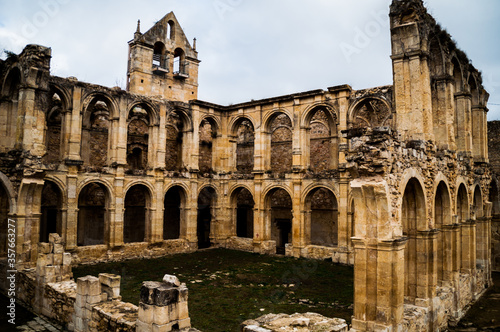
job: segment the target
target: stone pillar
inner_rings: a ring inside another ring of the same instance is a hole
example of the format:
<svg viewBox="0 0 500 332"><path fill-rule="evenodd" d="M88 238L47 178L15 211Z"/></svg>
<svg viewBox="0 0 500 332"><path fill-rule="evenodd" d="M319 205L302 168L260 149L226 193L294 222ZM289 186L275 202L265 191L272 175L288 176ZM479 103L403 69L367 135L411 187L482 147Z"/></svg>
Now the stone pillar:
<svg viewBox="0 0 500 332"><path fill-rule="evenodd" d="M111 248L123 245L123 233L124 221L125 205L124 180L123 167L117 167L117 174L114 180L115 196L115 208L114 219L110 219L110 230L109 247Z"/></svg>
<svg viewBox="0 0 500 332"><path fill-rule="evenodd" d="M468 220L461 224L461 273L467 273L472 274L473 271L475 271L476 263L476 220Z"/></svg>
<svg viewBox="0 0 500 332"><path fill-rule="evenodd" d="M458 237L460 229L460 225L456 224L449 225L443 225L442 228L443 249L442 254L442 280L443 284L452 285L455 280L457 280L458 276L459 269L460 263L459 246Z"/></svg>
<svg viewBox="0 0 500 332"><path fill-rule="evenodd" d="M490 217L477 218L476 231L476 266L481 269L482 274L485 283L489 283L491 278L491 222L492 218Z"/></svg>
<svg viewBox="0 0 500 332"><path fill-rule="evenodd" d="M301 205L301 193L302 191L301 180L295 178L297 174L293 174L294 179L292 183L293 188L292 207L292 238L291 242L292 248L292 255L295 257L300 257L300 252L305 242L304 237L303 226L303 222L300 217L301 217L300 209Z"/></svg>
<svg viewBox="0 0 500 332"><path fill-rule="evenodd" d="M403 318L404 292L404 249L406 245L406 239L375 241L365 239L353 238L355 249L354 282L355 294L354 313L351 332L364 331L389 331L396 330Z"/></svg>
<svg viewBox="0 0 500 332"><path fill-rule="evenodd" d="M70 120L70 129L68 133L69 140L68 145L68 152L67 161L78 162L82 161L80 152L81 148L82 128L81 124L82 120L81 115L83 111L81 103L82 97L82 91L81 87L75 86L73 89L73 99L72 103L73 107L71 111Z"/></svg>
<svg viewBox="0 0 500 332"><path fill-rule="evenodd" d="M77 186L77 182L76 167L70 166L70 173L66 176L66 181L68 196L68 209L66 225L66 230L64 231L65 237L66 250L74 250L77 246L78 217L78 207Z"/></svg>
<svg viewBox="0 0 500 332"><path fill-rule="evenodd" d="M345 177L345 172L344 172L339 182L338 212L337 222L338 230L338 247L347 250L348 247L351 241L351 236L349 231L348 212L349 182L348 178Z"/></svg>
<svg viewBox="0 0 500 332"><path fill-rule="evenodd" d="M355 237L351 238L355 246L354 285L355 292L354 301L354 314L352 322L352 331L392 331L400 329L403 316L404 294L404 270L405 266L404 251L407 240L403 238L394 238L393 229L389 222L390 214L388 200L389 193L387 183L383 180L365 180L359 179L351 182L352 193L354 200L356 211Z"/></svg>
<svg viewBox="0 0 500 332"><path fill-rule="evenodd" d="M417 242L416 248L417 252L416 257L417 261L416 270L418 274L416 282L416 294L415 305L425 307L429 307L432 298L435 296L437 283L437 238L438 230L427 230L425 231L418 231L416 240Z"/></svg>
<svg viewBox="0 0 500 332"><path fill-rule="evenodd" d="M91 330L93 324L92 319L92 310L94 306L102 302L101 289L99 278L92 276L86 276L77 279L77 286L75 304L75 332L86 332Z"/></svg>
<svg viewBox="0 0 500 332"><path fill-rule="evenodd" d="M457 122L457 147L458 151L467 153L467 155L472 155L472 141L471 108L471 97L470 93L462 92L455 94Z"/></svg>
<svg viewBox="0 0 500 332"><path fill-rule="evenodd" d="M488 162L488 150L487 127L487 111L486 107L474 106L472 109L472 133L473 155L475 162Z"/></svg>
<svg viewBox="0 0 500 332"><path fill-rule="evenodd" d="M138 318L136 325L136 332L148 332L152 331L165 332L183 329L191 327L188 309L188 290L185 284L180 284L179 280L175 276L165 275L162 282L154 282L150 281L144 282L141 288Z"/></svg>
<svg viewBox="0 0 500 332"><path fill-rule="evenodd" d="M433 110L434 130L436 142L437 142L439 147L446 148L455 151L456 149L455 136L455 113L453 87L453 78L446 75L435 79L435 85L433 91Z"/></svg>
<svg viewBox="0 0 500 332"><path fill-rule="evenodd" d="M75 316L74 317L74 331L78 332L97 331L98 322L93 319L92 312L95 306L103 302L115 300L121 301L120 290L120 283L121 277L117 275L101 273L98 278L93 276L86 276L77 279L76 296L74 307Z"/></svg>

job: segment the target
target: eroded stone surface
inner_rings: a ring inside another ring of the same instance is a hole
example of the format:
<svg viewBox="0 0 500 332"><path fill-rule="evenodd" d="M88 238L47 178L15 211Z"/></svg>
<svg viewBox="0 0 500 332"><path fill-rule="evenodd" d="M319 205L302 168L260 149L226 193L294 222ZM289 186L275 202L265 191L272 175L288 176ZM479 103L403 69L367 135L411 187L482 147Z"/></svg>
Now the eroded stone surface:
<svg viewBox="0 0 500 332"><path fill-rule="evenodd" d="M299 314L297 313L292 315L280 314L269 314L258 318L254 320L249 320L242 323L241 327L243 332L294 332L292 331L301 332L311 331L314 332L326 331L331 332L348 332L348 326L345 320L336 318L328 318L315 313L309 313Z"/></svg>

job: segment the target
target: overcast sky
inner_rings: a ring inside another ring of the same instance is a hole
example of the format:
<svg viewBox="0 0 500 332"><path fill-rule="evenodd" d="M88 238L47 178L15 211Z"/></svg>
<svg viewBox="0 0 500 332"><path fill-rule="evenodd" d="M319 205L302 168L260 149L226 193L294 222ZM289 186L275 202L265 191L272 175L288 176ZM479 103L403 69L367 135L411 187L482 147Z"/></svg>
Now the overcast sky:
<svg viewBox="0 0 500 332"><path fill-rule="evenodd" d="M0 50L5 49L19 53L28 42L52 47L51 74L64 77L74 76L82 81L109 86L125 86L128 43L136 29L137 20L141 19L141 31L145 32L157 21L170 11L174 12L189 39L197 38L197 48L201 62L199 76L199 99L225 105L344 84L360 89L392 84L392 73L390 55L390 38L388 14L391 0L153 0L131 0L113 1L91 0L0 0ZM489 120L500 119L500 0L426 0L428 9L469 56L476 67L483 72L484 85L490 93Z"/></svg>

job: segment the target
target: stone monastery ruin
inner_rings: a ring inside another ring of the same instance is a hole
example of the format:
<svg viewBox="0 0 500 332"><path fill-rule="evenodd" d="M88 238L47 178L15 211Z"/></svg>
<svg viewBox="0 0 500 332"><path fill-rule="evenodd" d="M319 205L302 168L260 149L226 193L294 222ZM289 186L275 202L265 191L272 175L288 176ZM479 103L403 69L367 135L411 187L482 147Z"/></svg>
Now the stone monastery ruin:
<svg viewBox="0 0 500 332"><path fill-rule="evenodd" d="M438 331L459 320L471 304L491 285L492 264L491 244L492 215L500 215L497 184L490 172L487 143L487 93L482 84L481 74L425 9L422 0L393 0L390 10L390 30L392 41L393 85L360 90L343 85L227 106L197 100L199 64L196 42L190 43L172 12L143 34L139 26L130 43L126 91L50 75L51 48L30 44L21 52L0 63L0 254L7 261L9 219L17 222L16 263L26 301L35 311L75 331L108 331L105 313L120 305L133 316L122 317L122 331L163 331L190 326L187 314L187 291L180 285L147 284L145 292L179 286L179 303L157 303L141 295L140 308L119 301L119 277L108 275L71 280L71 264L193 252L200 248L220 247L254 252L320 259L355 265L355 302L351 331ZM152 321L146 313L146 306L177 305L178 315L168 320ZM55 307L57 295L65 304ZM2 284L7 268L2 267Z"/></svg>

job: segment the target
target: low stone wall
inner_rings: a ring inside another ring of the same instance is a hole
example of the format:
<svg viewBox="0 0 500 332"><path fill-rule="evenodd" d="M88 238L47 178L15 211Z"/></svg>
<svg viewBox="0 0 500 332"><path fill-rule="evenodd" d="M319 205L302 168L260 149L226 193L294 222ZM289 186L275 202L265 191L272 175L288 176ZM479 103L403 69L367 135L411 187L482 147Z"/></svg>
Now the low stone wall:
<svg viewBox="0 0 500 332"><path fill-rule="evenodd" d="M334 263L345 264L353 264L354 254L349 252L346 248L330 247L314 245L309 245L301 250L301 256L306 258L313 259L320 259L318 260L331 259Z"/></svg>
<svg viewBox="0 0 500 332"><path fill-rule="evenodd" d="M428 308L406 304L404 306L403 322L401 323L402 331L411 331L428 332L428 326L429 313Z"/></svg>
<svg viewBox="0 0 500 332"><path fill-rule="evenodd" d="M63 327L65 330L79 332L95 331L102 332L133 332L170 331L174 329L186 331L198 331L191 328L187 302L188 298L188 289L173 276L165 275L164 282L145 282L141 290L141 309L133 304L122 302L120 294L120 276L102 273L99 277L89 276L79 278L76 282L72 279L71 264L71 254L64 252L61 238L56 234L50 234L48 243L40 243L38 250L39 254L36 269L26 269L19 272L17 280L17 299L22 302L36 313ZM181 240L165 241L154 248L148 247L148 255L153 255L173 246L184 250L186 242ZM81 249L87 253L102 254L103 246ZM128 249L142 247L139 245L128 246ZM122 251L127 255L127 249Z"/></svg>
<svg viewBox="0 0 500 332"><path fill-rule="evenodd" d="M458 288L451 285L445 285L437 287L436 297L432 298L432 304L425 307L407 304L404 305L404 317L402 326L404 331L428 331L431 325L433 331L440 331L447 330L448 326L456 324L464 315L470 306L476 300L483 294L486 289L482 286L478 288L478 285L483 285L486 283L484 271L478 270L472 275L461 273L459 279L453 284L458 284Z"/></svg>
<svg viewBox="0 0 500 332"><path fill-rule="evenodd" d="M459 288L458 307L460 311L466 308L473 301L474 297L472 287L475 283L473 275L461 273L459 279Z"/></svg>
<svg viewBox="0 0 500 332"><path fill-rule="evenodd" d="M448 286L443 286L437 288L437 295L433 302L435 324L440 330L444 330L448 325L449 322L455 321L454 313L456 305L455 298L455 288Z"/></svg>
<svg viewBox="0 0 500 332"><path fill-rule="evenodd" d="M254 320L248 320L242 323L241 328L241 332L298 332L319 331L342 332L348 332L348 326L345 320L336 318L330 318L314 313L309 313L299 314L297 313L292 315L282 314L268 314Z"/></svg>
<svg viewBox="0 0 500 332"><path fill-rule="evenodd" d="M224 247L227 249L243 251L250 252L254 252L253 238L249 238L231 237L225 242Z"/></svg>
<svg viewBox="0 0 500 332"><path fill-rule="evenodd" d="M76 284L73 280L56 283L52 283L45 286L45 292L43 300L43 306L42 315L49 318L52 321L70 330L72 329L73 325L74 306L76 295Z"/></svg>
<svg viewBox="0 0 500 332"><path fill-rule="evenodd" d="M106 245L102 245L79 247L76 248L72 256L74 264L80 264L104 262L124 260L127 259L160 257L168 255L183 253L191 253L197 251L197 244L189 242L183 239L177 239L175 240L167 240L156 243L149 243L145 242L135 243L128 243L121 246L109 249Z"/></svg>
<svg viewBox="0 0 500 332"><path fill-rule="evenodd" d="M138 307L130 303L123 302L118 300L114 300L95 305L93 308L91 319L95 324L93 325L94 331L105 332L109 331L130 332L136 332L136 323L138 315Z"/></svg>

